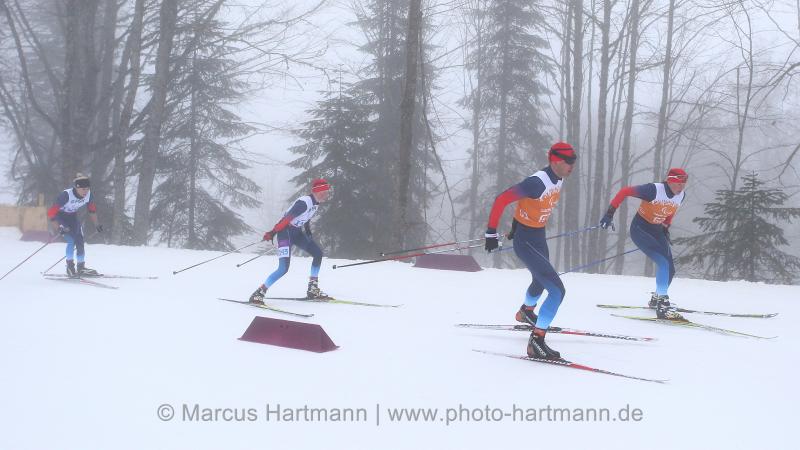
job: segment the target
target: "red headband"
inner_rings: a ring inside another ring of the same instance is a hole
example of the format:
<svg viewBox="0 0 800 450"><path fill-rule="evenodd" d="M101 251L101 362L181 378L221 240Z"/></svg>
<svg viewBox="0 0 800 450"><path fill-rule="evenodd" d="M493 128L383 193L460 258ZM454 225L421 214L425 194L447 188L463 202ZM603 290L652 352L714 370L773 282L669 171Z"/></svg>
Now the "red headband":
<svg viewBox="0 0 800 450"><path fill-rule="evenodd" d="M668 172L666 179L666 181L670 182L679 183L685 183L688 179L688 175L683 169L679 168L671 168Z"/></svg>
<svg viewBox="0 0 800 450"><path fill-rule="evenodd" d="M312 181L312 192L317 193L326 191L330 190L330 185L326 180L322 179L316 179Z"/></svg>

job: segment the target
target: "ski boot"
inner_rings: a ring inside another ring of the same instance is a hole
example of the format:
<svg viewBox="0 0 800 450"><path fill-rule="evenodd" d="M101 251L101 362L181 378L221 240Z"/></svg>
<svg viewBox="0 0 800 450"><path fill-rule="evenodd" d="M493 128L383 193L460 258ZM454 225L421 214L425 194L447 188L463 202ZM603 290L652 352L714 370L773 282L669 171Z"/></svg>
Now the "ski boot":
<svg viewBox="0 0 800 450"><path fill-rule="evenodd" d="M545 341L546 330L535 328L534 329L530 336L527 348L527 354L530 358L545 359L557 360L561 359L560 353L554 350L547 345Z"/></svg>
<svg viewBox="0 0 800 450"><path fill-rule="evenodd" d="M655 309L658 303L659 295L653 292L650 299L648 303L648 308L653 309Z"/></svg>
<svg viewBox="0 0 800 450"><path fill-rule="evenodd" d="M266 294L266 289L263 284L249 297L249 303L259 305L264 305L264 298Z"/></svg>
<svg viewBox="0 0 800 450"><path fill-rule="evenodd" d="M99 276L102 274L98 273L95 269L88 268L85 266L85 262L78 262L77 265L77 272L78 276L85 276L90 277L95 276Z"/></svg>
<svg viewBox="0 0 800 450"><path fill-rule="evenodd" d="M517 312L516 311L515 317L516 321L530 325L531 327L535 327L538 316L535 314L534 309L535 307L528 306L523 304Z"/></svg>
<svg viewBox="0 0 800 450"><path fill-rule="evenodd" d="M76 278L79 276L75 266L75 264L73 260L67 260L66 263L66 275L71 278Z"/></svg>
<svg viewBox="0 0 800 450"><path fill-rule="evenodd" d="M657 296L656 314L658 319L666 320L685 321L687 320L679 313L675 309L670 303L668 295Z"/></svg>
<svg viewBox="0 0 800 450"><path fill-rule="evenodd" d="M308 282L307 297L309 299L330 299L331 297L324 292L319 289L318 284L318 280L313 279Z"/></svg>

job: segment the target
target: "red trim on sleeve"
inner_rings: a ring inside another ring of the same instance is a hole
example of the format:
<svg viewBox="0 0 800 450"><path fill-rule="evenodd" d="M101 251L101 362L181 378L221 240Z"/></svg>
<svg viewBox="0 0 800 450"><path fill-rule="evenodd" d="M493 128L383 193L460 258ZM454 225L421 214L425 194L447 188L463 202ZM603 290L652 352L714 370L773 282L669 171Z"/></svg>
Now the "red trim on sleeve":
<svg viewBox="0 0 800 450"><path fill-rule="evenodd" d="M48 209L47 214L48 218L51 220L55 219L60 209L60 205L56 204L54 204Z"/></svg>
<svg viewBox="0 0 800 450"><path fill-rule="evenodd" d="M281 231L287 227L288 225L294 218L292 215L287 215L278 222L273 228L272 232L277 232Z"/></svg>
<svg viewBox="0 0 800 450"><path fill-rule="evenodd" d="M636 192L633 186L628 186L619 190L615 197L612 199L611 204L614 208L618 208L624 199L629 196L634 196Z"/></svg>
<svg viewBox="0 0 800 450"><path fill-rule="evenodd" d="M92 213L96 213L96 206L93 202L89 202L87 206L87 208L88 212Z"/></svg>
<svg viewBox="0 0 800 450"><path fill-rule="evenodd" d="M496 229L503 212L506 206L511 203L518 200L523 197L518 192L516 186L515 186L508 189L496 197L491 210L488 224L488 228Z"/></svg>

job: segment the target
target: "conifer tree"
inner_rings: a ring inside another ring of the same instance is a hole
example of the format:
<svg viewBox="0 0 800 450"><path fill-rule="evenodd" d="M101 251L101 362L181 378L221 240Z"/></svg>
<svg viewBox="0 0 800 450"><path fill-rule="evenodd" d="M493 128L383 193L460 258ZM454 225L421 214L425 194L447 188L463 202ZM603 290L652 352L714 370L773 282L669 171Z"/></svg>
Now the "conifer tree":
<svg viewBox="0 0 800 450"><path fill-rule="evenodd" d="M235 106L243 98L248 86L242 79L241 64L228 55L236 53L227 46L224 36L225 23L212 21L200 25L191 23L182 28L176 44L186 57L172 77L167 107L169 120L164 127L164 135L158 165L158 185L153 194L152 227L160 242L173 246L201 249L229 250L234 248L229 239L252 230L236 212L236 208L253 208L260 204L252 195L260 191L259 186L242 173L247 168L236 142L254 131L234 111Z"/></svg>
<svg viewBox="0 0 800 450"><path fill-rule="evenodd" d="M775 222L782 221L790 222L800 216L800 208L783 207L788 195L776 188L766 188L755 172L742 177L743 186L735 190L717 190L714 201L705 205L705 216L694 219L702 231L698 236L674 240L676 244L688 246L689 252L677 259L678 263L704 271L704 277L722 281L736 279L782 283L792 283L800 270L800 259L780 250L780 247L788 245L783 229Z"/></svg>

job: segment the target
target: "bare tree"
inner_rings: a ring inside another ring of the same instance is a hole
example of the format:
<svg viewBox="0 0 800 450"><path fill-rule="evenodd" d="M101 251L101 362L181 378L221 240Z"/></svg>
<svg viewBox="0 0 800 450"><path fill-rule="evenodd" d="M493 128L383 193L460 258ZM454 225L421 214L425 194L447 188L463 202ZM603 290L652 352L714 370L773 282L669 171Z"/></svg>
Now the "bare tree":
<svg viewBox="0 0 800 450"><path fill-rule="evenodd" d="M599 220L603 207L608 201L604 181L607 177L605 162L606 157L605 152L607 121L610 64L612 51L610 41L611 14L613 5L611 0L603 0L603 16L599 24L601 32L599 80L598 96L597 129L592 197L590 201L591 211L590 217L595 220ZM607 233L591 233L589 241L589 252L593 260L604 256L607 243Z"/></svg>
<svg viewBox="0 0 800 450"><path fill-rule="evenodd" d="M631 138L633 126L633 114L635 103L635 91L637 72L637 53L639 42L640 0L632 0L631 7L631 17L629 29L629 50L626 108L623 125L622 136L623 140L621 150L621 177L620 181L623 186L629 183L631 173ZM624 253L624 247L627 240L627 231L628 209L627 202L623 202L620 208L618 217L621 224L617 246L617 254ZM624 265L624 255L615 259L614 269L616 274L622 273Z"/></svg>
<svg viewBox="0 0 800 450"><path fill-rule="evenodd" d="M584 12L583 8L584 4L583 0L573 0L571 9L572 15L571 19L573 24L572 45L572 71L573 79L572 84L571 103L569 107L567 140L579 154L581 149L581 104L583 97L582 91L584 87L583 68ZM578 167L576 177L570 178L570 185L565 191L564 204L562 208L565 212L564 217L565 223L575 226L580 223L581 193L581 171ZM580 250L579 239L566 239L565 243L564 260L567 267L576 266L580 261Z"/></svg>

